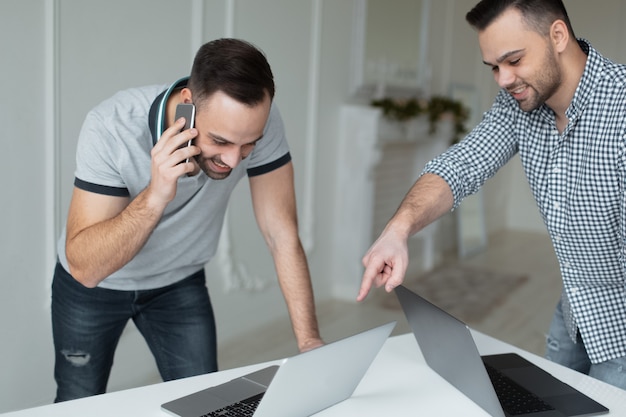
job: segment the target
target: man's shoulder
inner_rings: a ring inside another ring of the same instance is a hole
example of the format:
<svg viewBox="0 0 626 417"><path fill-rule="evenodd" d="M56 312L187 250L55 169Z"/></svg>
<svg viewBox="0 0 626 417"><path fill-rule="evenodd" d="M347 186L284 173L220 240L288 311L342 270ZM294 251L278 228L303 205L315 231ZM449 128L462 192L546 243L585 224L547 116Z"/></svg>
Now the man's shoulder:
<svg viewBox="0 0 626 417"><path fill-rule="evenodd" d="M626 64L617 62L605 56L588 44L589 51L588 55L591 61L588 65L591 69L592 73L598 74L600 78L598 79L613 84L617 87L626 87Z"/></svg>
<svg viewBox="0 0 626 417"><path fill-rule="evenodd" d="M604 63L605 71L605 78L614 83L617 87L626 88L626 64L617 63L606 58Z"/></svg>
<svg viewBox="0 0 626 417"><path fill-rule="evenodd" d="M96 108L117 107L122 107L126 106L128 107L139 106L141 107L150 106L157 96L164 91L168 87L165 85L148 85L150 86L134 87L125 89L117 92L107 99L101 102Z"/></svg>
<svg viewBox="0 0 626 417"><path fill-rule="evenodd" d="M119 122L123 123L138 120L147 119L150 108L152 104L159 94L162 93L167 86L159 85L150 85L152 86L136 87L121 90L99 103L88 112L87 121L89 123L103 124L105 126L110 126Z"/></svg>

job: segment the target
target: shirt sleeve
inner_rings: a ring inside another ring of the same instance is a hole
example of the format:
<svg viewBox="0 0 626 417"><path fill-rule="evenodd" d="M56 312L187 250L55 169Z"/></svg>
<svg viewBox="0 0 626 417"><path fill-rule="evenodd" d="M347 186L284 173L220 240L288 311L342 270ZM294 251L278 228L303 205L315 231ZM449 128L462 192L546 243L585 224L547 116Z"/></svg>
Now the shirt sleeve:
<svg viewBox="0 0 626 417"><path fill-rule="evenodd" d="M518 152L518 137L515 127L516 109L512 106L518 106L515 102L511 103L506 92L500 91L490 110L485 113L481 122L460 142L429 162L425 167L421 174L430 173L435 174L443 178L451 188L454 199L453 209L456 209L463 199L467 196L477 192L486 180L490 178Z"/></svg>
<svg viewBox="0 0 626 417"><path fill-rule="evenodd" d="M116 145L116 140L105 127L97 112L92 110L86 117L79 135L76 154L75 186L84 190L101 194L117 196L128 196L128 190L118 168L120 147Z"/></svg>
<svg viewBox="0 0 626 417"><path fill-rule="evenodd" d="M272 103L269 116L268 121L264 130L262 139L258 141L253 151L249 156L250 160L247 167L248 176L253 176L262 174L276 169L288 163L291 159L282 118L276 104Z"/></svg>

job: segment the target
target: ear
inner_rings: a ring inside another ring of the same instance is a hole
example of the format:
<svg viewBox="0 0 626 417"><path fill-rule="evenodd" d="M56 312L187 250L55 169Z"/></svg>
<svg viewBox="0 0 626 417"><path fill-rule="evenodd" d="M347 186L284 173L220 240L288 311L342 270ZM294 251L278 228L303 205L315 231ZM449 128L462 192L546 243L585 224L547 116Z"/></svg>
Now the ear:
<svg viewBox="0 0 626 417"><path fill-rule="evenodd" d="M183 103L193 103L191 90L188 88L186 87L181 90L180 95L181 98Z"/></svg>
<svg viewBox="0 0 626 417"><path fill-rule="evenodd" d="M557 18L552 24L550 30L550 39L553 44L554 48L557 53L563 52L566 48L569 42L570 36L567 26L563 20Z"/></svg>

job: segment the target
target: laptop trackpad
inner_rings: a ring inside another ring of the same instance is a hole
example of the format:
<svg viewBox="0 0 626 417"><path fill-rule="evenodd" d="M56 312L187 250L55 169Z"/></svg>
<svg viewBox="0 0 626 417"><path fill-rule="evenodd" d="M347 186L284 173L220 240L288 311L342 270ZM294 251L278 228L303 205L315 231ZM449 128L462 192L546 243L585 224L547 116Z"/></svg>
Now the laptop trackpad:
<svg viewBox="0 0 626 417"><path fill-rule="evenodd" d="M226 383L212 388L210 393L213 395L226 400L230 403L242 400L266 391L266 387L243 378L237 378Z"/></svg>
<svg viewBox="0 0 626 417"><path fill-rule="evenodd" d="M500 370L506 375L523 387L529 390L541 398L557 396L576 393L574 389L566 384L556 379L548 373L539 368L531 367L524 367L522 368L514 368Z"/></svg>
<svg viewBox="0 0 626 417"><path fill-rule="evenodd" d="M214 387L211 387L161 405L161 408L175 415L182 416L199 416L224 407L233 402L213 395L213 391Z"/></svg>
<svg viewBox="0 0 626 417"><path fill-rule="evenodd" d="M243 378L257 383L266 387L267 388L274 377L278 369L279 365L274 365L262 369L258 371L248 374L242 377Z"/></svg>

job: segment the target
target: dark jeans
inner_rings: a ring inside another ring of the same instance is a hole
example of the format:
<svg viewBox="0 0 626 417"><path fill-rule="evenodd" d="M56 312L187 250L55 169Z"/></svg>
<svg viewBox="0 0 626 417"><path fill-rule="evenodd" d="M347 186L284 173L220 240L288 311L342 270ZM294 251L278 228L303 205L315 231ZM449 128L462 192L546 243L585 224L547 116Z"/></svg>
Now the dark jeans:
<svg viewBox="0 0 626 417"><path fill-rule="evenodd" d="M143 336L155 358L162 380L170 380L217 371L215 319L205 282L204 269L172 285L154 290L120 291L101 288L86 288L72 277L61 265L57 263L52 284L52 324L55 352L55 369L54 374L57 385L56 402L84 397L105 392L113 361L115 350L123 330L129 319L133 321Z"/></svg>

